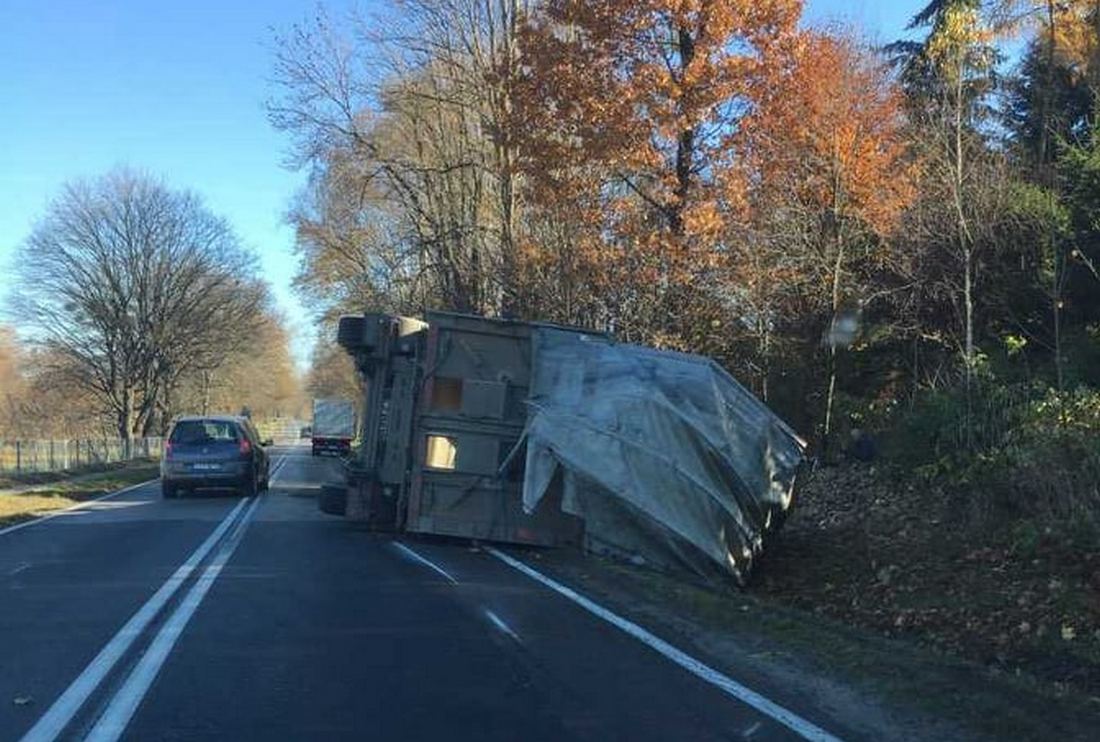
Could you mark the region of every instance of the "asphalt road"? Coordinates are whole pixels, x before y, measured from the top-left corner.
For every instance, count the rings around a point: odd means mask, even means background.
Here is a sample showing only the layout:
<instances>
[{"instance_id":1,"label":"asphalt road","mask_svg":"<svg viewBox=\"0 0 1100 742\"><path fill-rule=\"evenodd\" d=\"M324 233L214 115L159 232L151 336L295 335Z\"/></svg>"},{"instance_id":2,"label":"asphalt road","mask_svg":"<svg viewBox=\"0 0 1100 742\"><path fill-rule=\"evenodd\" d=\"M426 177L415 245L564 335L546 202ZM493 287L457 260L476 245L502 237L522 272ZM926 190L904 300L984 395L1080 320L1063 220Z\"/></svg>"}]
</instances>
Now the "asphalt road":
<instances>
[{"instance_id":1,"label":"asphalt road","mask_svg":"<svg viewBox=\"0 0 1100 742\"><path fill-rule=\"evenodd\" d=\"M155 483L0 537L0 739L290 740L782 740L814 736L753 703L744 703L714 681L683 669L663 653L487 552L461 544L400 541L367 533L316 511L318 485L339 479L337 461L311 458L307 448L276 448L272 490L254 501L212 496L163 501Z\"/></svg>"}]
</instances>

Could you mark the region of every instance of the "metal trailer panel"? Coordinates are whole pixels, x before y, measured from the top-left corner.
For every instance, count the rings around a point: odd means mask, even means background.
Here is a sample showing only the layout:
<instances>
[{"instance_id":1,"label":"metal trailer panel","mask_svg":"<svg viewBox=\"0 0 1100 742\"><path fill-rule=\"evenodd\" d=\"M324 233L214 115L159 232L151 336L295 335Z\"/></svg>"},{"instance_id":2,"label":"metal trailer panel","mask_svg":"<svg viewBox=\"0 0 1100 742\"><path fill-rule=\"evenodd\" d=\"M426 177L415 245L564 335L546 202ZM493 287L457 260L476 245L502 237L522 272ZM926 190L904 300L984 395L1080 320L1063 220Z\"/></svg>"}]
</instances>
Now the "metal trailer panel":
<instances>
[{"instance_id":1,"label":"metal trailer panel","mask_svg":"<svg viewBox=\"0 0 1100 742\"><path fill-rule=\"evenodd\" d=\"M717 365L702 357L619 344L607 336L548 325L432 312L427 323L370 314L340 326L341 343L356 355L358 367L369 379L362 460L349 470L348 516L379 527L429 534L546 545L577 543L667 567L684 567L704 575L744 580L769 537L784 519L803 460L803 443L779 418Z\"/></svg>"},{"instance_id":2,"label":"metal trailer panel","mask_svg":"<svg viewBox=\"0 0 1100 742\"><path fill-rule=\"evenodd\" d=\"M580 537L580 523L549 501L532 513L524 511L522 499L522 457L516 457L511 467L502 473L501 467L521 440L527 416L525 404L531 375L531 324L440 313L428 314L428 329L422 366L425 370L413 437L415 458L407 506L406 531L501 541L543 544L575 543Z\"/></svg>"},{"instance_id":3,"label":"metal trailer panel","mask_svg":"<svg viewBox=\"0 0 1100 742\"><path fill-rule=\"evenodd\" d=\"M368 314L341 318L338 336L340 344L355 357L357 367L364 381L365 393L363 408L363 440L357 459L349 463L347 470L348 490L346 516L379 529L390 530L400 527L400 518L407 490L412 424L418 390L419 373L418 360L422 348L425 323L416 319L379 314Z\"/></svg>"},{"instance_id":4,"label":"metal trailer panel","mask_svg":"<svg viewBox=\"0 0 1100 742\"><path fill-rule=\"evenodd\" d=\"M584 519L587 546L671 569L685 568L703 576L744 582L771 537L786 517L804 460L804 443L778 416L713 361L699 356L618 343L577 333L541 328L535 331L535 374L529 402L524 497L529 510L539 508L542 497L561 487L563 509Z\"/></svg>"}]
</instances>

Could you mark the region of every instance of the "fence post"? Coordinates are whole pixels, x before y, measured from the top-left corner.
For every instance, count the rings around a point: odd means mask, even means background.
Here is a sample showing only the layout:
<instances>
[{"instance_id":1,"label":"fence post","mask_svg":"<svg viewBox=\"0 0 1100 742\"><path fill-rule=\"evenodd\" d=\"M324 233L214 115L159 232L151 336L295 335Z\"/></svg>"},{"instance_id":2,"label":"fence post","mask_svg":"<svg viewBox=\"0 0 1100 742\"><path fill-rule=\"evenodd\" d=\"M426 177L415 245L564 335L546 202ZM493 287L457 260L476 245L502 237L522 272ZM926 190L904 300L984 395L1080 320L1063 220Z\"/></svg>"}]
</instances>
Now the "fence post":
<instances>
[{"instance_id":1,"label":"fence post","mask_svg":"<svg viewBox=\"0 0 1100 742\"><path fill-rule=\"evenodd\" d=\"M21 457L22 453L21 448L21 441L16 440L15 444L16 452L16 472L20 473L22 469L22 464Z\"/></svg>"}]
</instances>

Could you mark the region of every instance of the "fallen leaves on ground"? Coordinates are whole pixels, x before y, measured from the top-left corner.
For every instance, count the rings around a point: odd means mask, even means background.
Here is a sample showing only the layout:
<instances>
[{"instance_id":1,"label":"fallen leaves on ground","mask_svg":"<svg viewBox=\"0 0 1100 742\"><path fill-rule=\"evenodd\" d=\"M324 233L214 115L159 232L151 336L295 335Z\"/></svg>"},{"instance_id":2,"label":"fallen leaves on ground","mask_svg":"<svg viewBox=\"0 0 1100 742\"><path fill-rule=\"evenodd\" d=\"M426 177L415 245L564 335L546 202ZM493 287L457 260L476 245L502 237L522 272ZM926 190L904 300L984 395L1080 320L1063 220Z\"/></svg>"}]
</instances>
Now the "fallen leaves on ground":
<instances>
[{"instance_id":1,"label":"fallen leaves on ground","mask_svg":"<svg viewBox=\"0 0 1100 742\"><path fill-rule=\"evenodd\" d=\"M960 496L893 480L868 465L848 465L820 470L801 493L795 512L772 547L754 589L808 610L876 630L886 635L908 637L1006 672L1025 672L1061 688L1075 688L1100 696L1100 545L1081 546L1047 528L1038 530L1040 537L1021 545L1008 524L988 522L969 515Z\"/></svg>"}]
</instances>

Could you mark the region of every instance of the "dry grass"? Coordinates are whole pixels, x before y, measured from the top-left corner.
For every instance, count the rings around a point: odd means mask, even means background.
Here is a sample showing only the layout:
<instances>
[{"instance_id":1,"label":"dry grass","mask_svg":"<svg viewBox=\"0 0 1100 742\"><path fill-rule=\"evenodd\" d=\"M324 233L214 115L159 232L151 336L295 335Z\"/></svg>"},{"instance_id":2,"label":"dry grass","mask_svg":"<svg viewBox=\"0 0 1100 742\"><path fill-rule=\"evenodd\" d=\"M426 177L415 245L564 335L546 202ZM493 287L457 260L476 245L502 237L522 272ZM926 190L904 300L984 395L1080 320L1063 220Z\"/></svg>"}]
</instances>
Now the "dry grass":
<instances>
[{"instance_id":1,"label":"dry grass","mask_svg":"<svg viewBox=\"0 0 1100 742\"><path fill-rule=\"evenodd\" d=\"M38 517L51 511L72 506L81 501L55 492L41 492L20 494L0 494L0 526L10 525L28 519Z\"/></svg>"},{"instance_id":2,"label":"dry grass","mask_svg":"<svg viewBox=\"0 0 1100 742\"><path fill-rule=\"evenodd\" d=\"M137 459L130 461L105 463L83 466L75 469L46 472L31 472L17 473L9 471L0 472L0 492L9 489L24 489L32 485L51 485L55 483L69 483L79 480L93 478L100 475L117 473L139 467L143 467L156 463L150 459Z\"/></svg>"},{"instance_id":3,"label":"dry grass","mask_svg":"<svg viewBox=\"0 0 1100 742\"><path fill-rule=\"evenodd\" d=\"M144 462L107 472L44 484L31 490L15 492L0 490L0 527L11 525L89 500L125 487L155 478L157 474L157 464Z\"/></svg>"}]
</instances>

